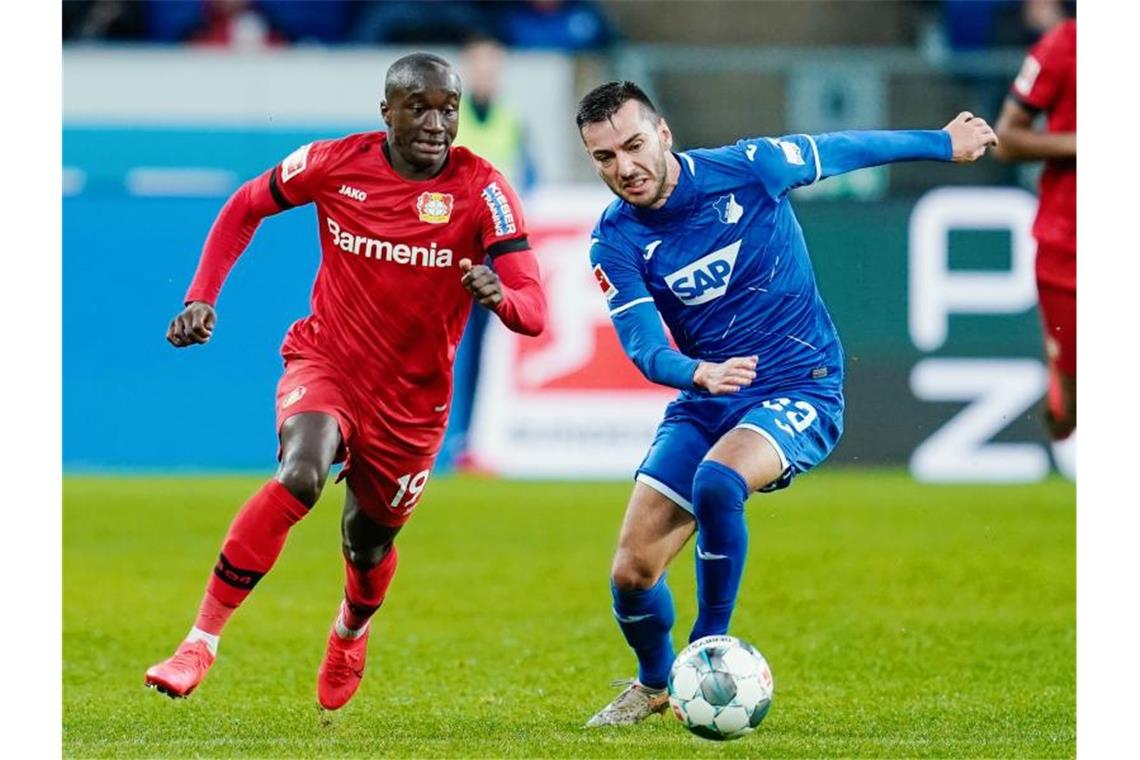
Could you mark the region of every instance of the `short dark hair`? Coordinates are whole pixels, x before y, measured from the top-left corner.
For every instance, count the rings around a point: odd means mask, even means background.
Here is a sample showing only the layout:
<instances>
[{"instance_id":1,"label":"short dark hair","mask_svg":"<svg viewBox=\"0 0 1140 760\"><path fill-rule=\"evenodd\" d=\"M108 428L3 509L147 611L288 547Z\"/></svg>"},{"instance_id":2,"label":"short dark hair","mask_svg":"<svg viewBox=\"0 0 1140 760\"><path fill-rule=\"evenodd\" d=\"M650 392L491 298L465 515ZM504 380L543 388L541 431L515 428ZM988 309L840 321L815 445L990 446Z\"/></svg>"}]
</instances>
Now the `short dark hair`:
<instances>
[{"instance_id":1,"label":"short dark hair","mask_svg":"<svg viewBox=\"0 0 1140 760\"><path fill-rule=\"evenodd\" d=\"M395 88L409 89L414 86L417 78L421 73L429 69L436 68L447 70L451 70L451 64L440 56L423 52L416 52L404 56L395 61L387 70L384 86L385 97L389 96Z\"/></svg>"},{"instance_id":2,"label":"short dark hair","mask_svg":"<svg viewBox=\"0 0 1140 760\"><path fill-rule=\"evenodd\" d=\"M644 110L648 111L655 119L659 118L658 111L646 93L636 84L630 81L611 81L594 88L580 100L576 115L576 120L579 130L587 124L609 120L626 102L632 100L639 102Z\"/></svg>"}]
</instances>

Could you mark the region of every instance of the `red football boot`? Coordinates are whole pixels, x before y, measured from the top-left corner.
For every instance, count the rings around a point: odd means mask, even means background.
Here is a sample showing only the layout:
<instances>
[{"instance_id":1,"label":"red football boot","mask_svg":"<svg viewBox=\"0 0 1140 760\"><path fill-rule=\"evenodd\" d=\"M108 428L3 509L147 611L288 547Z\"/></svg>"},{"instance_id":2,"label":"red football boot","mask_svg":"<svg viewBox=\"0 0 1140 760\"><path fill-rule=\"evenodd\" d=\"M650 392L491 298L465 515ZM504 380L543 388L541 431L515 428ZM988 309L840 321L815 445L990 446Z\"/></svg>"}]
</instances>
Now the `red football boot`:
<instances>
[{"instance_id":1,"label":"red football boot","mask_svg":"<svg viewBox=\"0 0 1140 760\"><path fill-rule=\"evenodd\" d=\"M184 641L179 646L173 656L164 661L153 666L146 671L145 684L173 698L183 698L188 696L202 681L215 658L204 641Z\"/></svg>"},{"instance_id":2,"label":"red football boot","mask_svg":"<svg viewBox=\"0 0 1140 760\"><path fill-rule=\"evenodd\" d=\"M364 673L367 641L371 628L370 624L358 638L343 638L337 634L335 623L330 633L325 654L318 671L317 689L318 701L321 707L327 710L337 710L350 700L358 688Z\"/></svg>"}]
</instances>

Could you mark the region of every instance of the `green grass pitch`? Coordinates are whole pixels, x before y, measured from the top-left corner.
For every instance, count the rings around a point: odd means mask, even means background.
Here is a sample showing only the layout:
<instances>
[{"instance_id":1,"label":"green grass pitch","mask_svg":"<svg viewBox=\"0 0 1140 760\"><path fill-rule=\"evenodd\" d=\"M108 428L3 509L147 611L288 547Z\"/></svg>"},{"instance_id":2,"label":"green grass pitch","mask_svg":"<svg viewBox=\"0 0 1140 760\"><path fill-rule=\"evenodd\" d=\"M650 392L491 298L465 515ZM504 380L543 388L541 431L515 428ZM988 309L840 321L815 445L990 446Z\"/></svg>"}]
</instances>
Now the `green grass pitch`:
<instances>
[{"instance_id":1,"label":"green grass pitch","mask_svg":"<svg viewBox=\"0 0 1140 760\"><path fill-rule=\"evenodd\" d=\"M583 730L583 723L616 693L609 681L634 674L634 662L611 616L607 572L630 483L531 483L443 477L429 484L425 498L400 539L401 564L371 637L367 675L354 701L338 713L323 716L315 706L315 673L343 585L338 528L341 487L330 487L312 515L294 529L281 560L232 620L209 678L189 700L174 701L142 687L145 667L168 655L188 629L227 524L260 478L65 478L64 487L63 755L70 757L244 756L553 757L1073 757L1075 747L1075 488L1058 478L1025 487L919 486L902 473L832 468L800 478L790 490L749 500L750 557L731 631L758 645L773 667L777 686L772 712L757 732L733 743L713 743L691 736L672 717L618 730ZM692 555L686 549L669 577L679 611L675 642L680 648L695 611Z\"/></svg>"}]
</instances>

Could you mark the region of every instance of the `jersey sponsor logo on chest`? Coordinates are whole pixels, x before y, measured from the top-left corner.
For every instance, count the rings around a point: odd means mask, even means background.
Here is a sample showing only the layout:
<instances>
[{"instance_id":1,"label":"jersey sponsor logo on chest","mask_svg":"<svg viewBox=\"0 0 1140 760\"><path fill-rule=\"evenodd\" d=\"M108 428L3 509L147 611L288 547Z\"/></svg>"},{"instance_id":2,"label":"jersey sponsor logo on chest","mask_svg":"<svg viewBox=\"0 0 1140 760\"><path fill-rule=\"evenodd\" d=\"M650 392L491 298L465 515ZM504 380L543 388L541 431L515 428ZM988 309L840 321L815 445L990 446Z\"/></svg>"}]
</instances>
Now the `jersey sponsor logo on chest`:
<instances>
[{"instance_id":1,"label":"jersey sponsor logo on chest","mask_svg":"<svg viewBox=\"0 0 1140 760\"><path fill-rule=\"evenodd\" d=\"M333 245L345 252L368 259L388 261L404 265L435 268L447 268L453 265L453 251L449 248L438 248L437 243L432 240L427 246L395 242L358 235L343 229L340 224L330 217L326 217L327 229L332 238Z\"/></svg>"},{"instance_id":2,"label":"jersey sponsor logo on chest","mask_svg":"<svg viewBox=\"0 0 1140 760\"><path fill-rule=\"evenodd\" d=\"M683 303L690 306L706 303L724 295L727 290L735 265L742 240L738 241L715 251L670 274L666 275L664 279L671 292Z\"/></svg>"}]
</instances>

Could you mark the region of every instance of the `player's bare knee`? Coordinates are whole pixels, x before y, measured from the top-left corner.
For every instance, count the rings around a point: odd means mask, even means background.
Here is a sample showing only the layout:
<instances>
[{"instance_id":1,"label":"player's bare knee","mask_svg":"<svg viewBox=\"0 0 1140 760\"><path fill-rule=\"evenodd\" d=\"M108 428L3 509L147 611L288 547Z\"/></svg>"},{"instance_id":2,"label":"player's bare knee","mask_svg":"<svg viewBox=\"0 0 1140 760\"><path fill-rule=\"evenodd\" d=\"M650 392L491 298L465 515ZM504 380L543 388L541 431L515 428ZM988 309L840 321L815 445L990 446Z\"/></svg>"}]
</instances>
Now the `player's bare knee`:
<instances>
[{"instance_id":1,"label":"player's bare knee","mask_svg":"<svg viewBox=\"0 0 1140 760\"><path fill-rule=\"evenodd\" d=\"M636 591L649 589L655 585L660 576L661 571L653 566L650 562L631 554L620 552L615 558L611 573L611 578L615 587L622 591Z\"/></svg>"},{"instance_id":2,"label":"player's bare knee","mask_svg":"<svg viewBox=\"0 0 1140 760\"><path fill-rule=\"evenodd\" d=\"M319 498L327 476L327 470L318 462L301 458L286 458L280 465L275 477L293 496L308 507L313 507Z\"/></svg>"},{"instance_id":3,"label":"player's bare knee","mask_svg":"<svg viewBox=\"0 0 1140 760\"><path fill-rule=\"evenodd\" d=\"M368 545L358 542L353 542L350 538L343 541L342 548L345 559L358 569L366 571L376 567L393 548L393 542L388 542L377 545Z\"/></svg>"}]
</instances>

